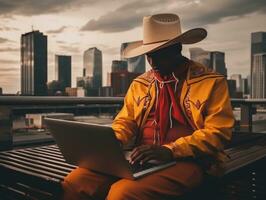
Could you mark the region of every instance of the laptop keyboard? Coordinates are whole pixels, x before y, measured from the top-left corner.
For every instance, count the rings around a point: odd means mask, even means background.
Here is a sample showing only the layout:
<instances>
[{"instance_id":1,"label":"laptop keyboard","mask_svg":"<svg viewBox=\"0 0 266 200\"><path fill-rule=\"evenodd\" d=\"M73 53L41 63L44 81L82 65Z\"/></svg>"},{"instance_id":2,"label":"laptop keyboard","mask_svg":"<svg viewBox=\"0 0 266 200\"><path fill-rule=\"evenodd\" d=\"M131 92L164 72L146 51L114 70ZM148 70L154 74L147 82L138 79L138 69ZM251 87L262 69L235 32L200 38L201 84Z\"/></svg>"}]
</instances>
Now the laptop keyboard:
<instances>
[{"instance_id":1,"label":"laptop keyboard","mask_svg":"<svg viewBox=\"0 0 266 200\"><path fill-rule=\"evenodd\" d=\"M138 163L131 164L129 163L131 171L134 173L140 172L153 167L156 166L157 166L157 164L147 163L146 163L142 165Z\"/></svg>"}]
</instances>

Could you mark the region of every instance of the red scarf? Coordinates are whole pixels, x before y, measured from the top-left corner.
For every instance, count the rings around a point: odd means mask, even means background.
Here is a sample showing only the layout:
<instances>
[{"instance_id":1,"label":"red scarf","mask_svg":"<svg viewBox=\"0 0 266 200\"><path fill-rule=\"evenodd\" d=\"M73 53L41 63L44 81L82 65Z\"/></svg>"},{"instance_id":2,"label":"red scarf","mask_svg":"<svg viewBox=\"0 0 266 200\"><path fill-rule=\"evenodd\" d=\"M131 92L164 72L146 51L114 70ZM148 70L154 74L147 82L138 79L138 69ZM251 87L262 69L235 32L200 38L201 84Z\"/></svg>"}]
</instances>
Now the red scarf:
<instances>
[{"instance_id":1,"label":"red scarf","mask_svg":"<svg viewBox=\"0 0 266 200\"><path fill-rule=\"evenodd\" d=\"M163 144L164 141L166 137L168 130L171 126L172 119L176 120L177 122L185 125L186 123L184 118L182 114L182 111L179 105L179 99L175 97L177 92L173 90L177 87L178 81L174 75L171 75L167 77L163 77L158 73L154 72L157 86L157 98L155 110L155 136L154 134L156 144Z\"/></svg>"}]
</instances>

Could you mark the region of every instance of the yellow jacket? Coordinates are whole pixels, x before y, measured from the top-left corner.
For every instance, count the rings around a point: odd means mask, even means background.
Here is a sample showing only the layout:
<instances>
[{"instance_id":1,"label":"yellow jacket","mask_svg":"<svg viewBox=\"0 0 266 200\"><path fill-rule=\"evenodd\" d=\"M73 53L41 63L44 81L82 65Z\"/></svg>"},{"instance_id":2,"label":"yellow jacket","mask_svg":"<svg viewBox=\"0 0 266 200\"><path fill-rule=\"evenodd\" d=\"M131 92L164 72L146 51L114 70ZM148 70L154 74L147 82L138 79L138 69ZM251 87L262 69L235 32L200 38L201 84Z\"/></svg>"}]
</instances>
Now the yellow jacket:
<instances>
[{"instance_id":1,"label":"yellow jacket","mask_svg":"<svg viewBox=\"0 0 266 200\"><path fill-rule=\"evenodd\" d=\"M210 174L219 175L223 173L222 163L228 158L223 150L226 142L230 141L232 134L232 128L234 124L234 118L231 106L226 79L223 75L216 73L200 64L190 60L187 76L182 87L180 101L180 105L184 114L194 131L191 135L182 137L171 143L164 146L171 149L175 158L199 158L203 160L208 160L210 164L207 170ZM155 100L156 93L153 73L149 71L136 78L129 87L127 94L125 98L123 107L114 120L112 126L117 138L125 144L129 142L136 134L140 132L146 120Z\"/></svg>"}]
</instances>

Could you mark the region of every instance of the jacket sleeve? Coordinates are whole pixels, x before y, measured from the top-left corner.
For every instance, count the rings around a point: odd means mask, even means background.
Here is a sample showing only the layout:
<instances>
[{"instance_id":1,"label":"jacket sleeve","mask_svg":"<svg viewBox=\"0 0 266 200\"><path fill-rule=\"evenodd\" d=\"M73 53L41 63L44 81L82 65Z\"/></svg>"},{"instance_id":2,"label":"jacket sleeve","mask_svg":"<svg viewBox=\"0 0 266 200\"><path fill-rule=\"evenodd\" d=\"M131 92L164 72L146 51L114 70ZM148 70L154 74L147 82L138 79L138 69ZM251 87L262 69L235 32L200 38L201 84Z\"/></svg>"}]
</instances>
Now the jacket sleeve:
<instances>
[{"instance_id":1,"label":"jacket sleeve","mask_svg":"<svg viewBox=\"0 0 266 200\"><path fill-rule=\"evenodd\" d=\"M175 158L193 157L204 156L208 155L216 158L217 153L223 151L226 142L230 141L232 134L232 128L234 124L234 118L230 101L226 79L222 78L223 79L216 79L216 82L209 98L206 103L206 105L203 116L204 118L204 125L202 129L195 130L192 135L179 138L174 142L169 144L163 145L171 149Z\"/></svg>"},{"instance_id":2,"label":"jacket sleeve","mask_svg":"<svg viewBox=\"0 0 266 200\"><path fill-rule=\"evenodd\" d=\"M124 99L124 104L122 108L118 114L115 118L112 124L112 127L114 131L117 138L118 139L124 144L128 143L137 130L137 124L134 117L134 98L133 100L134 92L134 81L130 86Z\"/></svg>"}]
</instances>

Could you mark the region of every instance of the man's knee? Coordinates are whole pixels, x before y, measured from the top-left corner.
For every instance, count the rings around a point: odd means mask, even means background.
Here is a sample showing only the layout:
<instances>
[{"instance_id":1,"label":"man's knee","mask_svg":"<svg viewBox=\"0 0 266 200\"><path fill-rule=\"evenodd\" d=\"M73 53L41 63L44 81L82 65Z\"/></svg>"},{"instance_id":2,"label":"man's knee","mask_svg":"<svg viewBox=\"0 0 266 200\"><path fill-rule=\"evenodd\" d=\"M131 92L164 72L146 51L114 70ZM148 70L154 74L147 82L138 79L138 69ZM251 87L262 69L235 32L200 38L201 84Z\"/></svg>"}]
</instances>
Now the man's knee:
<instances>
[{"instance_id":1,"label":"man's knee","mask_svg":"<svg viewBox=\"0 0 266 200\"><path fill-rule=\"evenodd\" d=\"M141 199L140 197L142 196L143 188L138 186L138 182L129 180L123 179L122 180L118 181L113 184L112 185L107 196L107 200L114 200L137 199Z\"/></svg>"},{"instance_id":2,"label":"man's knee","mask_svg":"<svg viewBox=\"0 0 266 200\"><path fill-rule=\"evenodd\" d=\"M92 172L86 169L80 168L78 168L74 170L66 177L65 177L64 181L62 184L64 196L64 199L72 199L69 197L75 196L76 198L74 199L81 199L85 198L88 199L91 197L95 197L98 199L104 199L107 194L111 184L115 181L113 178Z\"/></svg>"}]
</instances>

